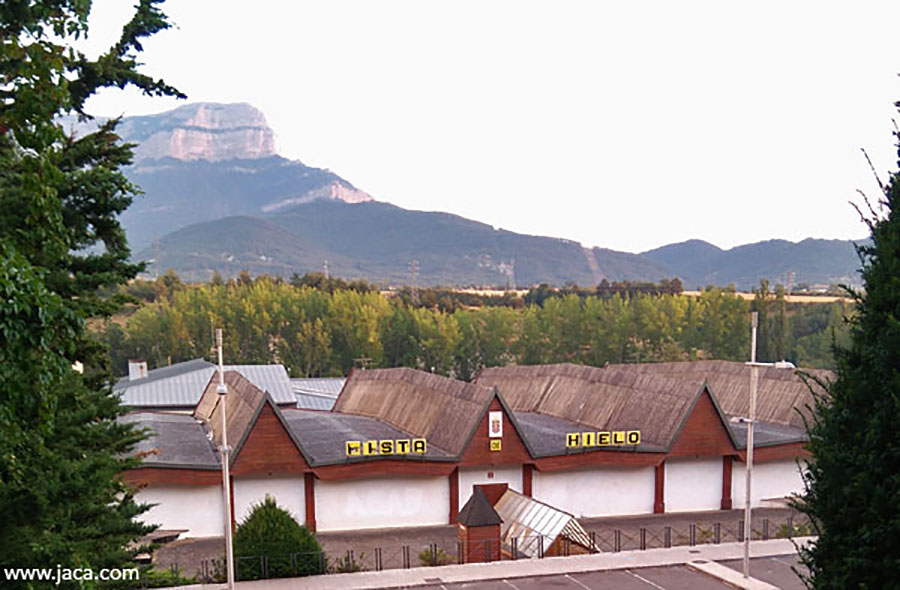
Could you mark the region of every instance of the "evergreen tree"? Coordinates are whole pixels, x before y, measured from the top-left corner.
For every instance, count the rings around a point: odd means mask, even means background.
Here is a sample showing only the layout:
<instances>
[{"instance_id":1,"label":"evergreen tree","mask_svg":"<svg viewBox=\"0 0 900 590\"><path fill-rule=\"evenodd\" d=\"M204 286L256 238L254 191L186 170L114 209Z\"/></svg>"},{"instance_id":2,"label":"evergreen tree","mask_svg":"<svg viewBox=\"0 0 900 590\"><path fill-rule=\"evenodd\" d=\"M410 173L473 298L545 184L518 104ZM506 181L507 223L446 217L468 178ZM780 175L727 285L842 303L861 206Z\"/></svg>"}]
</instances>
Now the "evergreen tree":
<instances>
[{"instance_id":1,"label":"evergreen tree","mask_svg":"<svg viewBox=\"0 0 900 590\"><path fill-rule=\"evenodd\" d=\"M811 517L818 539L800 554L809 569L808 586L818 589L874 589L898 587L900 564L900 441L897 434L900 423L900 207L900 173L894 173L883 190L880 216L873 211L867 221L872 234L872 245L859 247L865 293L854 293L856 312L850 319L850 343L845 347L836 347L837 378L817 400L815 417L809 428L811 459L803 473L808 492L799 507Z\"/></svg>"},{"instance_id":2,"label":"evergreen tree","mask_svg":"<svg viewBox=\"0 0 900 590\"><path fill-rule=\"evenodd\" d=\"M238 567L238 578L242 580L298 576L324 573L322 567L324 560L321 547L313 534L295 520L291 514L278 506L273 498L267 495L263 501L253 506L250 513L245 520L240 523L235 532L234 543L234 552Z\"/></svg>"},{"instance_id":3,"label":"evergreen tree","mask_svg":"<svg viewBox=\"0 0 900 590\"><path fill-rule=\"evenodd\" d=\"M126 545L148 529L132 520L141 510L116 474L135 465L124 456L140 435L115 421L123 411L111 391L108 353L85 329L86 318L112 314L121 299L104 295L134 276L140 267L128 262L130 252L116 216L126 209L137 190L119 170L131 160L130 146L121 144L115 133L117 120L102 122L95 131L76 138L67 135L57 117L72 114L85 118L85 101L102 87L134 85L148 94L178 94L171 86L138 73L136 58L143 38L169 26L154 0L140 0L118 43L94 61L74 49L71 42L87 34L88 0L10 0L0 4L0 289L0 518L0 567L112 567L130 564ZM70 369L76 360L84 366L84 375Z\"/></svg>"}]
</instances>

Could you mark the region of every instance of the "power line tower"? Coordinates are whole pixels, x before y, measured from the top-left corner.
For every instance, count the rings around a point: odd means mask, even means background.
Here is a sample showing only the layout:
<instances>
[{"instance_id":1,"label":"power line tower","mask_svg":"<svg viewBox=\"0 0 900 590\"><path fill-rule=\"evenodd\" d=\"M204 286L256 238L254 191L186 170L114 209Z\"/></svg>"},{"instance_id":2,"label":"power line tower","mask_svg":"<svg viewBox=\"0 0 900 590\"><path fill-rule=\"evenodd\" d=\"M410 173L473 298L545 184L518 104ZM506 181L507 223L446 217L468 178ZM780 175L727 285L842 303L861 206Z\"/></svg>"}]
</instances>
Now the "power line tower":
<instances>
[{"instance_id":1,"label":"power line tower","mask_svg":"<svg viewBox=\"0 0 900 590\"><path fill-rule=\"evenodd\" d=\"M411 290L411 299L414 306L418 305L419 301L419 296L417 283L418 273L418 260L414 259L409 262L409 267Z\"/></svg>"}]
</instances>

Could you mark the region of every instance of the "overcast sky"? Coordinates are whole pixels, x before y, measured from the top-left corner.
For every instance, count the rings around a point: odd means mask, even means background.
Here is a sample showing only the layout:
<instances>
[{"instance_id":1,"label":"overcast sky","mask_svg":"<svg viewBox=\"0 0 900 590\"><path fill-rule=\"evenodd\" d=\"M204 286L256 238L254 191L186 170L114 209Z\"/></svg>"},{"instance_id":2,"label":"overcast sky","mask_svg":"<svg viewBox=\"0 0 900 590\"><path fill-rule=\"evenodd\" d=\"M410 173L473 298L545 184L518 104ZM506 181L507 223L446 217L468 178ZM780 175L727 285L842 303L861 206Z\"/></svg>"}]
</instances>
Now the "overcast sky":
<instances>
[{"instance_id":1,"label":"overcast sky","mask_svg":"<svg viewBox=\"0 0 900 590\"><path fill-rule=\"evenodd\" d=\"M281 155L330 169L376 198L409 209L446 211L519 232L570 238L588 245L637 252L696 237L726 248L763 239L858 238L867 234L849 203L860 189L877 198L877 187L859 148L866 148L882 176L895 167L893 140L894 101L900 99L900 52L895 41L900 2L844 3L802 2L736 2L466 1L290 1L171 0L163 6L176 27L145 42L144 72L163 77L195 101L248 102L261 110L276 133ZM134 92L106 91L91 100L88 107L95 115L146 115L176 107L180 101L145 98ZM111 44L127 18L129 1L95 1L88 51Z\"/></svg>"}]
</instances>

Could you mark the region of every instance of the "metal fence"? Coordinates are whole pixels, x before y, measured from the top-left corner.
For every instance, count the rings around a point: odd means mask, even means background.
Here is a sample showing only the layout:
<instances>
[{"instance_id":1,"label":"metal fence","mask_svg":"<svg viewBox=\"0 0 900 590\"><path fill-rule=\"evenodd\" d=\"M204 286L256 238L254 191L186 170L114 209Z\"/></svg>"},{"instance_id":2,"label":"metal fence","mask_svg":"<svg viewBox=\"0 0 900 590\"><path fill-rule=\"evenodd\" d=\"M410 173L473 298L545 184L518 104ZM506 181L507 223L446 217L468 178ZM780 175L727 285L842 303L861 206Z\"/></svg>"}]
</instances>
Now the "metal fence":
<instances>
[{"instance_id":1,"label":"metal fence","mask_svg":"<svg viewBox=\"0 0 900 590\"><path fill-rule=\"evenodd\" d=\"M516 560L582 554L596 550L604 553L744 541L744 520L697 522L677 525L624 527L589 531L591 547L585 548L564 539L554 544L552 539L541 536L521 536L506 543L487 540L472 541L464 543L455 539L422 544L376 546L354 549L260 556L239 556L235 558L235 571L239 580L302 576L445 565L474 561ZM810 535L809 522L802 516L792 514L784 517L766 518L754 522L750 535L754 541ZM199 582L220 582L225 578L222 559L201 561L194 579Z\"/></svg>"}]
</instances>

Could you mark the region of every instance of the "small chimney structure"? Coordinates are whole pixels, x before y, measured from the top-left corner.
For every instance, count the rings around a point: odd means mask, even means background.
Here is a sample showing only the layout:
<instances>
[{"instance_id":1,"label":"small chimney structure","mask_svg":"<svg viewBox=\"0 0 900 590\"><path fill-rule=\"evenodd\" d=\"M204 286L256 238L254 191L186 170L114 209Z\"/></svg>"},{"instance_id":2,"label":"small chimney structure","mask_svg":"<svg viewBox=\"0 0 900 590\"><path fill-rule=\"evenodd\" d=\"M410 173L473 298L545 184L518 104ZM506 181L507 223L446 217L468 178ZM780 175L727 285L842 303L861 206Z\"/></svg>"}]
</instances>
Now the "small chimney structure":
<instances>
[{"instance_id":1,"label":"small chimney structure","mask_svg":"<svg viewBox=\"0 0 900 590\"><path fill-rule=\"evenodd\" d=\"M460 511L457 520L459 540L464 563L470 563L499 561L501 557L500 526L503 521L490 502L482 488L476 487L473 494Z\"/></svg>"},{"instance_id":2,"label":"small chimney structure","mask_svg":"<svg viewBox=\"0 0 900 590\"><path fill-rule=\"evenodd\" d=\"M139 379L147 377L148 373L148 367L146 361L140 359L128 360L128 375L129 381L133 381Z\"/></svg>"}]
</instances>

